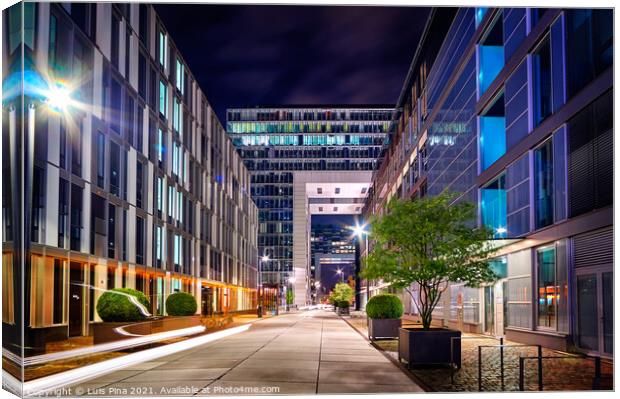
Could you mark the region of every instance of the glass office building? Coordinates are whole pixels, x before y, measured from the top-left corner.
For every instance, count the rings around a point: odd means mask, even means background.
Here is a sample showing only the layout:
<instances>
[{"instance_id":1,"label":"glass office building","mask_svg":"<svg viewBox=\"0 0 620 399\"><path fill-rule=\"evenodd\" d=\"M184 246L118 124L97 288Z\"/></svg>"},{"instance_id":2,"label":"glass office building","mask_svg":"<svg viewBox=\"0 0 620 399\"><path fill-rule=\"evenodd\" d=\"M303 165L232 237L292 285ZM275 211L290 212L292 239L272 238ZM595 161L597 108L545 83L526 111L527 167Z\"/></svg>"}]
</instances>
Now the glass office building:
<instances>
[{"instance_id":1,"label":"glass office building","mask_svg":"<svg viewBox=\"0 0 620 399\"><path fill-rule=\"evenodd\" d=\"M71 337L92 335L93 325L101 321L96 308L101 293L114 288L132 288L142 291L150 299L152 315L166 315L166 297L177 290L191 293L197 300L198 312L206 315L256 309L258 211L250 197L250 175L204 95L152 6L141 4L21 2L3 12L4 27L11 27L3 42L3 198L2 309L3 321L3 348L13 351L25 348L26 356L46 351L46 343Z\"/></svg>"},{"instance_id":2,"label":"glass office building","mask_svg":"<svg viewBox=\"0 0 620 399\"><path fill-rule=\"evenodd\" d=\"M306 242L297 244L309 247L308 221L304 218L294 232L294 182L301 182L301 174L308 176L334 176L366 172L370 184L370 175L376 168L391 123L393 108L388 106L291 106L281 107L236 108L227 110L227 131L251 175L251 194L259 210L258 252L266 258L261 264L262 284L287 285L291 278L295 278L298 284L304 284L294 270L294 240ZM346 193L344 187L335 187L332 192L334 200L326 200L314 207L316 214L340 213L345 211L344 202L350 202L350 213L359 213L363 205L362 200L340 199L338 195ZM309 269L310 257L301 256L296 267ZM357 195L366 196L368 190L365 185ZM316 195L324 194L322 186L314 189ZM305 284L312 285L308 272Z\"/></svg>"},{"instance_id":3,"label":"glass office building","mask_svg":"<svg viewBox=\"0 0 620 399\"><path fill-rule=\"evenodd\" d=\"M379 212L391 197L418 198L447 190L461 193L459 199L477 203L478 222L493 229L498 250L490 262L500 280L479 290L452 283L433 315L438 324L507 338L511 340L609 357L613 355L613 313L612 309L613 253L613 56L613 10L606 9L466 8L439 8L430 13L424 43L413 62L398 103L397 127L384 160L373 182L375 188L366 206L368 213Z\"/></svg>"}]
</instances>

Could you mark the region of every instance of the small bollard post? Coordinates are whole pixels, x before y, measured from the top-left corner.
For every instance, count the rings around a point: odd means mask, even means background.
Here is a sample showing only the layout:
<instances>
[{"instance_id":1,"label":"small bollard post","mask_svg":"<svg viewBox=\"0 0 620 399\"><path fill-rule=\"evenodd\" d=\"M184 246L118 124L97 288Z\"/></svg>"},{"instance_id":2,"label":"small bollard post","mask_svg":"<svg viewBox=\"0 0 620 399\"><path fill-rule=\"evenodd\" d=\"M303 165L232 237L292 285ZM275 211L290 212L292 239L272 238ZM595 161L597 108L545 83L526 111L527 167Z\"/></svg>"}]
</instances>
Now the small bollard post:
<instances>
[{"instance_id":1,"label":"small bollard post","mask_svg":"<svg viewBox=\"0 0 620 399\"><path fill-rule=\"evenodd\" d=\"M543 378L542 357L542 346L538 344L538 385L539 391L543 391Z\"/></svg>"},{"instance_id":2,"label":"small bollard post","mask_svg":"<svg viewBox=\"0 0 620 399\"><path fill-rule=\"evenodd\" d=\"M519 391L524 391L524 359L523 357L519 357Z\"/></svg>"},{"instance_id":3,"label":"small bollard post","mask_svg":"<svg viewBox=\"0 0 620 399\"><path fill-rule=\"evenodd\" d=\"M501 389L503 392L505 388L504 381L504 338L500 336L500 363L501 383Z\"/></svg>"},{"instance_id":4,"label":"small bollard post","mask_svg":"<svg viewBox=\"0 0 620 399\"><path fill-rule=\"evenodd\" d=\"M597 356L597 357L594 358L595 364L595 375L593 383L593 390L597 390L600 389L600 380L602 375L601 366L601 358Z\"/></svg>"},{"instance_id":5,"label":"small bollard post","mask_svg":"<svg viewBox=\"0 0 620 399\"><path fill-rule=\"evenodd\" d=\"M478 346L478 391L482 392L482 370L481 366L482 354L482 347L480 346Z\"/></svg>"}]
</instances>

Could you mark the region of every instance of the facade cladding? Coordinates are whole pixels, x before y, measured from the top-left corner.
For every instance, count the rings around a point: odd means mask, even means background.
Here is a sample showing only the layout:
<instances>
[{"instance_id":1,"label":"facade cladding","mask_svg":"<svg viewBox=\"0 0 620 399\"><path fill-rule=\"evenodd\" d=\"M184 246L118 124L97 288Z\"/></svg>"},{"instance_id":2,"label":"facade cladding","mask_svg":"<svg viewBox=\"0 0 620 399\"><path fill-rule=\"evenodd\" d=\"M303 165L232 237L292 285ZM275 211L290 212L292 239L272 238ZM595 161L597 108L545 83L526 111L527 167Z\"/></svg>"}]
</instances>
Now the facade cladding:
<instances>
[{"instance_id":1,"label":"facade cladding","mask_svg":"<svg viewBox=\"0 0 620 399\"><path fill-rule=\"evenodd\" d=\"M268 256L269 260L261 264L262 284L286 285L290 278L295 278L298 284L310 283L294 276L293 191L295 175L300 172L319 172L333 175L339 172L371 171L376 169L392 116L393 107L377 107L301 106L297 107L266 107L229 109L227 113L227 131L251 175L252 197L259 209L258 251L261 256ZM306 242L302 243L305 248L309 245L310 236L303 231ZM334 203L325 206L336 211L339 204ZM303 263L310 263L310 259L303 258ZM310 269L308 264L303 269Z\"/></svg>"},{"instance_id":2,"label":"facade cladding","mask_svg":"<svg viewBox=\"0 0 620 399\"><path fill-rule=\"evenodd\" d=\"M165 300L171 292L184 291L193 294L203 315L252 309L256 307L258 210L250 198L250 175L152 7L144 4L77 4L21 3L4 12L5 26L13 27L4 43L4 62L3 145L6 154L3 164L3 325L5 332L21 324L20 298L24 298L25 345L37 353L50 340L89 334L100 319L95 308L101 293L112 288L128 287L140 290L150 298L153 315L166 315ZM24 125L20 126L21 88L11 93L10 84L24 67ZM21 62L21 39L19 23L24 7L24 66ZM66 109L57 103L63 92L71 94L72 102ZM21 199L26 198L24 231L20 227ZM24 158L19 157L21 128L25 131ZM26 171L24 184L17 178Z\"/></svg>"},{"instance_id":3,"label":"facade cladding","mask_svg":"<svg viewBox=\"0 0 620 399\"><path fill-rule=\"evenodd\" d=\"M423 43L413 62L398 104L398 126L379 172L375 173L373 192L366 205L366 212L379 212L390 197L417 198L446 191L461 192L459 199L477 203L479 223L493 228L499 250L490 262L501 279L496 283L479 289L451 283L433 317L438 324L495 335L506 335L507 339L608 356L612 356L613 326L613 127L612 90L613 44L612 11L602 9L463 8L435 10L430 17Z\"/></svg>"}]
</instances>

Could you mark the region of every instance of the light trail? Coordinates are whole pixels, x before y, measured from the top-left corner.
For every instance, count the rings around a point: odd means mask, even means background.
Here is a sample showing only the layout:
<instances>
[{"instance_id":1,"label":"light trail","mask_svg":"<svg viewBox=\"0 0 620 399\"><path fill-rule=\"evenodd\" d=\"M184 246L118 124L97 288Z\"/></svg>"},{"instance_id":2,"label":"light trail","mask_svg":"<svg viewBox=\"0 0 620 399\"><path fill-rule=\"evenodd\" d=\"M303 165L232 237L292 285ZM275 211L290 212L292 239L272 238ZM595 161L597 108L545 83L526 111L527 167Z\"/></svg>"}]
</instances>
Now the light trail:
<instances>
[{"instance_id":1,"label":"light trail","mask_svg":"<svg viewBox=\"0 0 620 399\"><path fill-rule=\"evenodd\" d=\"M251 327L251 324L244 325L224 330L156 348L149 349L90 365L70 370L56 374L30 381L23 384L23 396L41 396L50 391L66 386L71 385L109 373L126 367L166 356L186 350L233 335L246 331Z\"/></svg>"}]
</instances>

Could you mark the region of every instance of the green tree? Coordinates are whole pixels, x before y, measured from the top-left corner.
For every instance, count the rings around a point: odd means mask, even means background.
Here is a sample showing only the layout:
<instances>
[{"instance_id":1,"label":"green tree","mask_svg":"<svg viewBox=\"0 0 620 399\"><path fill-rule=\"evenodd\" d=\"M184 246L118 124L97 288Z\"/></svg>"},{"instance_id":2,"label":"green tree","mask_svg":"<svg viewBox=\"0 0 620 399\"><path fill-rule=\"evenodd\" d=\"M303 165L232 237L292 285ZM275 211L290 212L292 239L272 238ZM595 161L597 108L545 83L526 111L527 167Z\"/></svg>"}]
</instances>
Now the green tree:
<instances>
[{"instance_id":1,"label":"green tree","mask_svg":"<svg viewBox=\"0 0 620 399\"><path fill-rule=\"evenodd\" d=\"M353 298L354 294L353 288L349 284L345 283L337 283L334 288L333 293L333 297L336 303L346 301L350 303Z\"/></svg>"},{"instance_id":2,"label":"green tree","mask_svg":"<svg viewBox=\"0 0 620 399\"><path fill-rule=\"evenodd\" d=\"M291 289L286 291L286 301L287 305L292 305L294 301L294 291Z\"/></svg>"},{"instance_id":3,"label":"green tree","mask_svg":"<svg viewBox=\"0 0 620 399\"><path fill-rule=\"evenodd\" d=\"M432 321L432 313L450 282L464 282L467 286L478 287L481 283L495 281L496 277L489 265L487 258L493 251L489 241L492 237L491 231L486 227L472 228L471 224L476 215L475 206L467 202L455 202L456 194L443 193L437 196L413 200L391 200L384 214L371 218L370 238L376 243L364 262L363 277L367 279L382 279L396 288L404 288L413 299L422 319L423 329L429 329ZM411 287L415 282L419 287L417 299Z\"/></svg>"}]
</instances>

